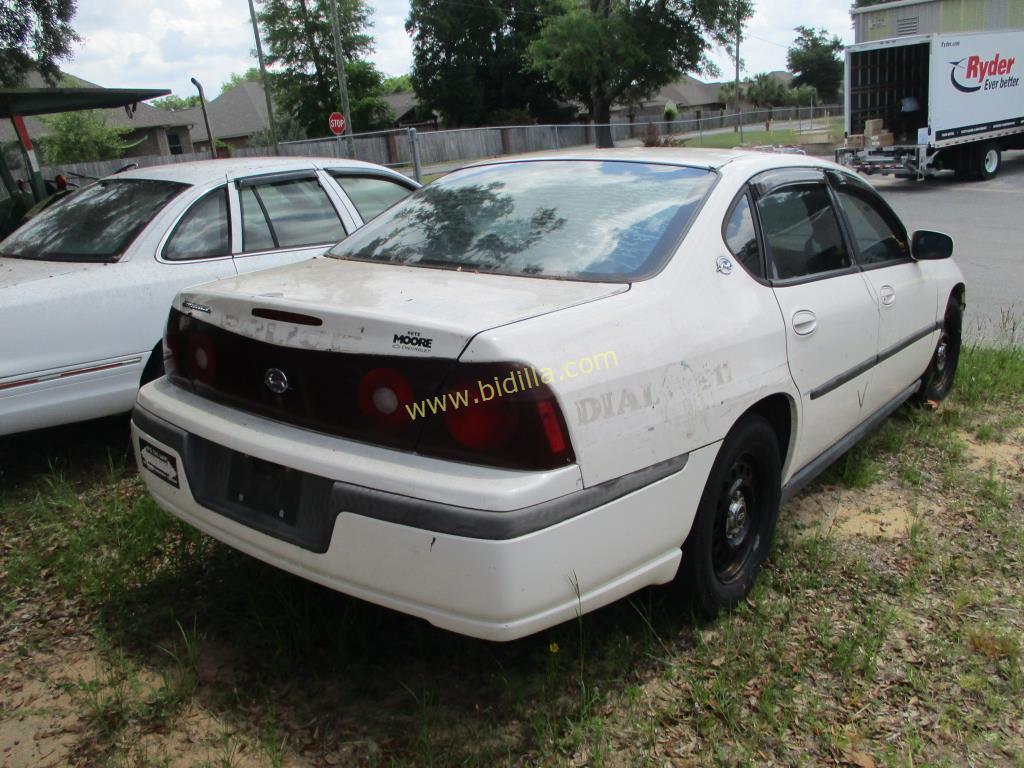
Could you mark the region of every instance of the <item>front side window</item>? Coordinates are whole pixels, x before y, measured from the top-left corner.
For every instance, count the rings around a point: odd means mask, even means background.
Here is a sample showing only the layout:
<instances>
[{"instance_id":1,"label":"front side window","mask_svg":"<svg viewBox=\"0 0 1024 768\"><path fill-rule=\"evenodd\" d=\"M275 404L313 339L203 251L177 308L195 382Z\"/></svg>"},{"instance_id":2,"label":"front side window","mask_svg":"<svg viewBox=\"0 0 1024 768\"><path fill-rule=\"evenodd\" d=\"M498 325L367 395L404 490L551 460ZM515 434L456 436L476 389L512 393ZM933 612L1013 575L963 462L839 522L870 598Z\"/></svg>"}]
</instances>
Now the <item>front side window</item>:
<instances>
[{"instance_id":1,"label":"front side window","mask_svg":"<svg viewBox=\"0 0 1024 768\"><path fill-rule=\"evenodd\" d=\"M735 205L726 223L724 235L727 244L731 252L752 275L764 278L764 272L760 255L750 202L748 195L743 195Z\"/></svg>"},{"instance_id":2,"label":"front side window","mask_svg":"<svg viewBox=\"0 0 1024 768\"><path fill-rule=\"evenodd\" d=\"M230 227L226 188L222 187L217 190L210 192L193 205L178 223L164 249L163 256L165 260L178 261L219 257L230 255Z\"/></svg>"},{"instance_id":3,"label":"front side window","mask_svg":"<svg viewBox=\"0 0 1024 768\"><path fill-rule=\"evenodd\" d=\"M854 242L855 240L858 259L865 267L899 260L910 260L910 253L904 229L896 217L888 209L872 198L872 193L848 187L836 191L846 215Z\"/></svg>"},{"instance_id":4,"label":"front side window","mask_svg":"<svg viewBox=\"0 0 1024 768\"><path fill-rule=\"evenodd\" d=\"M51 207L24 225L0 243L0 255L25 259L74 262L115 262L157 213L173 198L189 186L175 182L145 179L110 179L97 182L69 196L59 205Z\"/></svg>"},{"instance_id":5,"label":"front side window","mask_svg":"<svg viewBox=\"0 0 1024 768\"><path fill-rule=\"evenodd\" d=\"M421 189L378 216L333 249L329 255L335 258L516 275L620 282L650 276L668 260L714 183L717 174L706 169L624 161L549 161L540 160L477 166L453 173Z\"/></svg>"},{"instance_id":6,"label":"front side window","mask_svg":"<svg viewBox=\"0 0 1024 768\"><path fill-rule=\"evenodd\" d=\"M311 177L243 186L240 191L243 221L243 249L247 251L331 244L343 239L346 234L339 217L323 188Z\"/></svg>"},{"instance_id":7,"label":"front side window","mask_svg":"<svg viewBox=\"0 0 1024 768\"><path fill-rule=\"evenodd\" d=\"M376 217L382 212L411 193L411 189L397 182L377 177L365 176L346 176L339 172L331 171L331 175L348 196L358 211L364 222Z\"/></svg>"},{"instance_id":8,"label":"front side window","mask_svg":"<svg viewBox=\"0 0 1024 768\"><path fill-rule=\"evenodd\" d=\"M851 260L843 240L838 219L827 190L823 183L788 186L775 190L760 198L757 203L758 213L768 253L769 268L773 279L784 280L806 278L851 267Z\"/></svg>"}]
</instances>

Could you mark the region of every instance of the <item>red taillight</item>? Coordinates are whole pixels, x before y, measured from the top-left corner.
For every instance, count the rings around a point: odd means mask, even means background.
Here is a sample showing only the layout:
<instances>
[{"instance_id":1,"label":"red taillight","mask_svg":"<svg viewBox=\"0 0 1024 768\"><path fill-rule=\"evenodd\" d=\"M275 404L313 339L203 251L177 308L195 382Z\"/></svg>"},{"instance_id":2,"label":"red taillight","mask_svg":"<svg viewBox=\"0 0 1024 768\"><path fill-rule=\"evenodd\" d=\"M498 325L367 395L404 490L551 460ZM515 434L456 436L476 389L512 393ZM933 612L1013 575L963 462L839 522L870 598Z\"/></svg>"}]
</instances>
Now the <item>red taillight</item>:
<instances>
[{"instance_id":1,"label":"red taillight","mask_svg":"<svg viewBox=\"0 0 1024 768\"><path fill-rule=\"evenodd\" d=\"M545 400L537 403L537 410L552 454L563 454L566 449L566 436L556 408L550 401Z\"/></svg>"},{"instance_id":2,"label":"red taillight","mask_svg":"<svg viewBox=\"0 0 1024 768\"><path fill-rule=\"evenodd\" d=\"M214 347L208 335L204 332L199 331L189 334L187 341L185 353L185 363L190 377L203 383L208 384L214 380L216 373L216 356Z\"/></svg>"},{"instance_id":3,"label":"red taillight","mask_svg":"<svg viewBox=\"0 0 1024 768\"><path fill-rule=\"evenodd\" d=\"M461 446L476 451L494 451L502 448L510 442L519 426L519 410L514 404L500 401L495 399L479 402L479 396L472 393L477 389L475 382L465 381L455 392L469 392L470 401L468 405L445 411L443 419L448 432ZM452 407L449 399L448 407Z\"/></svg>"},{"instance_id":4,"label":"red taillight","mask_svg":"<svg viewBox=\"0 0 1024 768\"><path fill-rule=\"evenodd\" d=\"M516 363L501 364L457 364L451 380L458 382L455 386L445 386L433 403L444 403L444 411L425 421L417 448L418 453L474 463L528 470L552 469L575 462L564 419L554 394L539 378L533 368Z\"/></svg>"},{"instance_id":5,"label":"red taillight","mask_svg":"<svg viewBox=\"0 0 1024 768\"><path fill-rule=\"evenodd\" d=\"M406 407L414 401L413 389L408 380L399 371L389 368L377 368L367 372L360 380L357 389L357 399L360 412L373 423L389 429L401 427L408 422L410 418Z\"/></svg>"}]
</instances>

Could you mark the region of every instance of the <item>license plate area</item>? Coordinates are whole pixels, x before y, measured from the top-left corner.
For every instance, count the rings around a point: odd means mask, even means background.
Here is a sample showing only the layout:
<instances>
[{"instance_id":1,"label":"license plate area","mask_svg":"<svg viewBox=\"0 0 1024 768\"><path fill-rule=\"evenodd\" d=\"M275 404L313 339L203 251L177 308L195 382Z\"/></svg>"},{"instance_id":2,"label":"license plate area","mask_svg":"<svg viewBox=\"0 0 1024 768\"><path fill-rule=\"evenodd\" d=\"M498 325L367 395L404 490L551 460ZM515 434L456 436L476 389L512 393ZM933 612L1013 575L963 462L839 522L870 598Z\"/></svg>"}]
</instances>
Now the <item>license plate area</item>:
<instances>
[{"instance_id":1,"label":"license plate area","mask_svg":"<svg viewBox=\"0 0 1024 768\"><path fill-rule=\"evenodd\" d=\"M227 498L256 513L266 515L292 526L297 525L298 507L302 497L302 473L289 468L239 453L234 453L232 457L227 490Z\"/></svg>"},{"instance_id":2,"label":"license plate area","mask_svg":"<svg viewBox=\"0 0 1024 768\"><path fill-rule=\"evenodd\" d=\"M325 553L329 547L337 514L331 511L331 495L335 481L232 450L194 435L188 435L185 460L187 477L196 501L204 507L251 528L316 553Z\"/></svg>"}]
</instances>

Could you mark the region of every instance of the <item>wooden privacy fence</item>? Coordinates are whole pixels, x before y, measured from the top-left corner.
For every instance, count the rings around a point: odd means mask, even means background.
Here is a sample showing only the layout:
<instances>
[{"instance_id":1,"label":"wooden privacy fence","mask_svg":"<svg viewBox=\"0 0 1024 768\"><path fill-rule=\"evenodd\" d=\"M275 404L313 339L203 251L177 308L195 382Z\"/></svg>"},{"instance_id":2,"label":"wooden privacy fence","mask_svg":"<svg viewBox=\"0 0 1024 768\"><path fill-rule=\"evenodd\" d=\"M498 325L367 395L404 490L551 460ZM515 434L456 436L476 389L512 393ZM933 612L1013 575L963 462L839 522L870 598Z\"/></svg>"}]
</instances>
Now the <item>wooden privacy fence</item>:
<instances>
[{"instance_id":1,"label":"wooden privacy fence","mask_svg":"<svg viewBox=\"0 0 1024 768\"><path fill-rule=\"evenodd\" d=\"M577 124L504 126L417 132L410 128L353 135L354 159L400 168L417 177L420 166L440 165L497 156L586 146L595 143L595 125ZM631 122L625 117L610 124L614 141L643 138L651 128L660 135L689 134L728 129L737 124L737 113L728 114L722 110L711 112L685 111L674 121L656 121L639 118ZM155 155L43 167L43 176L49 179L59 172L80 183L111 174L132 163L141 167L209 159L207 151L176 155ZM745 125L761 126L769 117L776 122L811 121L842 114L842 107L779 107L739 113L739 120ZM281 142L279 155L348 158L348 148L345 138L331 137L299 141ZM269 146L251 146L232 150L233 157L258 157L272 155Z\"/></svg>"}]
</instances>

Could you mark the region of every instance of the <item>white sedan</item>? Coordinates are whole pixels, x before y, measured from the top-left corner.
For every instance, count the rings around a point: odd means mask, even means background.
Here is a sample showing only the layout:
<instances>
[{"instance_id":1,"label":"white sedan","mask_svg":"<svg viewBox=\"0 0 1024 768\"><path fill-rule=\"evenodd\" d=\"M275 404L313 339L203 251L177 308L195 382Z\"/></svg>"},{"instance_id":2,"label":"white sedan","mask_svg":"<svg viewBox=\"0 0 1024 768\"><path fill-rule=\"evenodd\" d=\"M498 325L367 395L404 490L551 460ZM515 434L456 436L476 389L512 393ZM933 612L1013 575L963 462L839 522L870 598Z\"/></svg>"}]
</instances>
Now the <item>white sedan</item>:
<instances>
[{"instance_id":1,"label":"white sedan","mask_svg":"<svg viewBox=\"0 0 1024 768\"><path fill-rule=\"evenodd\" d=\"M419 185L402 175L379 166L349 160L285 158L205 161L162 166L115 174L85 188L39 215L0 243L0 435L130 411L139 385L163 374L160 344L168 309L177 291L190 285L311 258L321 253Z\"/></svg>"},{"instance_id":2,"label":"white sedan","mask_svg":"<svg viewBox=\"0 0 1024 768\"><path fill-rule=\"evenodd\" d=\"M942 400L952 385L958 358L965 285L947 236L922 230L912 235L869 185L838 165L805 157L751 153L656 149L611 151L482 163L448 175L395 206L319 259L182 292L166 326L167 376L141 389L133 416L133 440L144 480L159 505L226 544L305 578L468 635L497 640L519 638L678 575L694 607L709 617L746 597L769 549L781 503L908 399Z\"/></svg>"}]
</instances>

